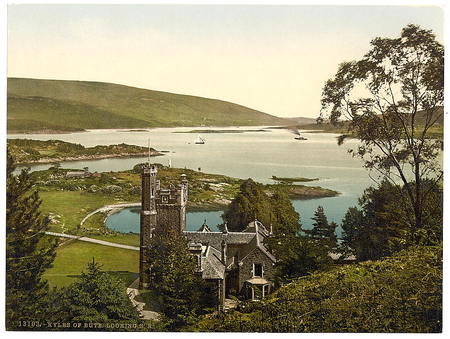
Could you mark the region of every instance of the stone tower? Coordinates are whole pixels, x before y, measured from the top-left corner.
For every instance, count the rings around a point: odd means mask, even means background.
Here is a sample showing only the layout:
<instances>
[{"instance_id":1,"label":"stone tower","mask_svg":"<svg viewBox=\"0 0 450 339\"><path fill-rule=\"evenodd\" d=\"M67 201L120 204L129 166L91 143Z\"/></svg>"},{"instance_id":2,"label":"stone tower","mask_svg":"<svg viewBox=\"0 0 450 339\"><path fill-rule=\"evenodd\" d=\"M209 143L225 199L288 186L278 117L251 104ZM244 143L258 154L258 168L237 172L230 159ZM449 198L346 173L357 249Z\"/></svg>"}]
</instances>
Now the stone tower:
<instances>
[{"instance_id":1,"label":"stone tower","mask_svg":"<svg viewBox=\"0 0 450 339\"><path fill-rule=\"evenodd\" d=\"M157 189L156 196L157 226L158 230L163 231L172 228L181 232L185 231L186 219L186 207L188 195L188 183L184 174L181 177L180 183L176 186L171 185L168 189Z\"/></svg>"},{"instance_id":2,"label":"stone tower","mask_svg":"<svg viewBox=\"0 0 450 339\"><path fill-rule=\"evenodd\" d=\"M154 165L143 165L142 174L142 203L140 219L140 288L147 288L149 285L149 278L150 266L148 248L152 235L154 231L163 232L171 228L183 233L186 223L186 206L188 198L188 182L184 173L181 177L180 183L175 186L171 185L167 190L160 187L160 182L157 178L157 167Z\"/></svg>"},{"instance_id":3,"label":"stone tower","mask_svg":"<svg viewBox=\"0 0 450 339\"><path fill-rule=\"evenodd\" d=\"M140 226L140 288L144 288L148 287L149 279L149 275L148 248L152 234L157 225L157 216L155 200L156 191L159 184L157 180L157 166L147 164L143 166L141 178L141 184L142 190L141 203Z\"/></svg>"}]
</instances>

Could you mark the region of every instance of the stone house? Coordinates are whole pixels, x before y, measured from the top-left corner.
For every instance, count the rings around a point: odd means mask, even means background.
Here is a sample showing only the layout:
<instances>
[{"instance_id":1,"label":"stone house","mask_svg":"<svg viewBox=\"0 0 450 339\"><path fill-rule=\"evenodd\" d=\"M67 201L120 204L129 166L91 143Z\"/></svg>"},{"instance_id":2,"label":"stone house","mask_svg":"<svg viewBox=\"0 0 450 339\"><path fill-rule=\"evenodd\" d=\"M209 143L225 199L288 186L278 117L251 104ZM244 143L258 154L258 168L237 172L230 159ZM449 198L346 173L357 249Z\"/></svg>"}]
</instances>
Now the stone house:
<instances>
[{"instance_id":1,"label":"stone house","mask_svg":"<svg viewBox=\"0 0 450 339\"><path fill-rule=\"evenodd\" d=\"M140 288L149 287L149 276L150 264L147 252L151 237L156 229L164 231L166 229L171 228L183 233L187 239L190 252L196 260L198 274L201 274L202 278L216 285L217 295L219 302L219 311L223 309L225 298L231 295L244 297L255 300L263 298L269 293L273 286L274 266L276 259L264 245L264 239L271 235L264 225L256 220L248 224L242 232L229 232L226 227L223 232L214 232L204 223L196 232L186 231L186 206L188 198L188 183L184 174L177 186L172 186L167 189L161 188L157 175L157 167L153 165L147 165L142 168L142 195L140 245Z\"/></svg>"},{"instance_id":2,"label":"stone house","mask_svg":"<svg viewBox=\"0 0 450 339\"><path fill-rule=\"evenodd\" d=\"M219 297L223 303L223 299L231 295L236 296L240 295L253 300L264 298L270 291L273 286L274 266L276 259L264 245L264 239L271 235L260 221L254 220L241 232L230 232L226 229L222 232L212 232L205 223L197 232L187 231L183 232L188 240L191 252L198 257L197 262L199 271L205 280L216 280L220 290Z\"/></svg>"}]
</instances>

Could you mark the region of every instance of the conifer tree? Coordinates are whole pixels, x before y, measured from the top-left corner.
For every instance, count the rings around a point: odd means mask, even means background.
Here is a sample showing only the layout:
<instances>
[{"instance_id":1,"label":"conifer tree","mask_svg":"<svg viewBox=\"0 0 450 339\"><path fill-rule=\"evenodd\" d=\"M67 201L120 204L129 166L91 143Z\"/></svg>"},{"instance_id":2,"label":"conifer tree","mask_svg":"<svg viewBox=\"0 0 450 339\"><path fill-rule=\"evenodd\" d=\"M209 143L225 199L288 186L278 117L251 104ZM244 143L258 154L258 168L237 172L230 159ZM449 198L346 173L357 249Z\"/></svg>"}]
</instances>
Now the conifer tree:
<instances>
[{"instance_id":1,"label":"conifer tree","mask_svg":"<svg viewBox=\"0 0 450 339\"><path fill-rule=\"evenodd\" d=\"M44 319L46 310L46 301L48 294L48 283L41 278L45 270L51 266L55 256L56 242L50 240L44 233L48 228L49 222L48 218L42 215L39 209L41 202L37 191L33 189L33 183L28 170L22 170L20 174L14 176L15 165L9 151L7 156L6 211L6 327L13 330L17 325L17 321L21 320Z\"/></svg>"},{"instance_id":2,"label":"conifer tree","mask_svg":"<svg viewBox=\"0 0 450 339\"><path fill-rule=\"evenodd\" d=\"M151 288L156 291L161 296L162 302L162 311L168 321L168 326L173 329L186 325L193 317L203 312L206 307L214 307L214 303L218 301L214 293L208 290L208 284L203 281L197 272L197 259L190 254L186 238L176 230L171 229L156 231L151 240L149 252L149 257L151 262L150 281Z\"/></svg>"},{"instance_id":3,"label":"conifer tree","mask_svg":"<svg viewBox=\"0 0 450 339\"><path fill-rule=\"evenodd\" d=\"M65 318L60 321L68 321L90 323L100 322L105 323L124 320L128 322L135 322L139 320L139 315L136 309L131 303L126 293L126 289L124 283L118 278L101 270L101 265L93 260L93 262L88 264L86 272L82 272L80 278L74 283L69 286L65 292L64 298L60 312L66 313Z\"/></svg>"},{"instance_id":4,"label":"conifer tree","mask_svg":"<svg viewBox=\"0 0 450 339\"><path fill-rule=\"evenodd\" d=\"M337 227L336 223L334 222L329 223L322 206L318 206L314 214L313 221L313 228L309 230L305 230L305 233L313 239L322 241L326 241L327 245L330 249L335 247L337 240L335 232L335 228Z\"/></svg>"}]
</instances>

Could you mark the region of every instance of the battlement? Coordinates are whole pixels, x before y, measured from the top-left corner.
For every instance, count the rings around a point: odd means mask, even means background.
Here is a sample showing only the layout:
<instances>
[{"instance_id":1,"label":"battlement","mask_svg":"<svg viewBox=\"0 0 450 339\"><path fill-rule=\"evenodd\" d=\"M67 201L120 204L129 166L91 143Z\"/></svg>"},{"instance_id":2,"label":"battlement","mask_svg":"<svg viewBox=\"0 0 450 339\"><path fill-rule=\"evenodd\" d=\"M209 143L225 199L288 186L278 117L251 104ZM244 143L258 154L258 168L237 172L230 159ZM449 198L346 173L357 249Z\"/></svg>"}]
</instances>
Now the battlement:
<instances>
[{"instance_id":1,"label":"battlement","mask_svg":"<svg viewBox=\"0 0 450 339\"><path fill-rule=\"evenodd\" d=\"M158 171L157 166L155 165L151 165L147 163L142 167L143 171L143 174L151 174L156 175Z\"/></svg>"}]
</instances>

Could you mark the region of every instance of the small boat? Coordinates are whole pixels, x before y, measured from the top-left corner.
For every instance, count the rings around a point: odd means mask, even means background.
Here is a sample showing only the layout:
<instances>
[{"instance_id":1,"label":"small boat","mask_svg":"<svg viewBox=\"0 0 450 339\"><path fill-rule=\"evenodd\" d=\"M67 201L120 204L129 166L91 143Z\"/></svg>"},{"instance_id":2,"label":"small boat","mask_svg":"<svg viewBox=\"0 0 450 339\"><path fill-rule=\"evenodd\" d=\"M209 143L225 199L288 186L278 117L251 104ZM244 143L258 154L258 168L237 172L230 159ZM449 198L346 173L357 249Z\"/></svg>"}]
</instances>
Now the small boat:
<instances>
[{"instance_id":1,"label":"small boat","mask_svg":"<svg viewBox=\"0 0 450 339\"><path fill-rule=\"evenodd\" d=\"M307 138L300 136L298 136L293 139L297 140L309 140Z\"/></svg>"},{"instance_id":2,"label":"small boat","mask_svg":"<svg viewBox=\"0 0 450 339\"><path fill-rule=\"evenodd\" d=\"M295 135L296 135L295 140L308 140L308 139L302 136L301 135L299 130L295 127L288 127L288 130Z\"/></svg>"},{"instance_id":3,"label":"small boat","mask_svg":"<svg viewBox=\"0 0 450 339\"><path fill-rule=\"evenodd\" d=\"M196 140L195 139L195 144L205 144L206 140L200 137L200 136L199 134Z\"/></svg>"}]
</instances>

